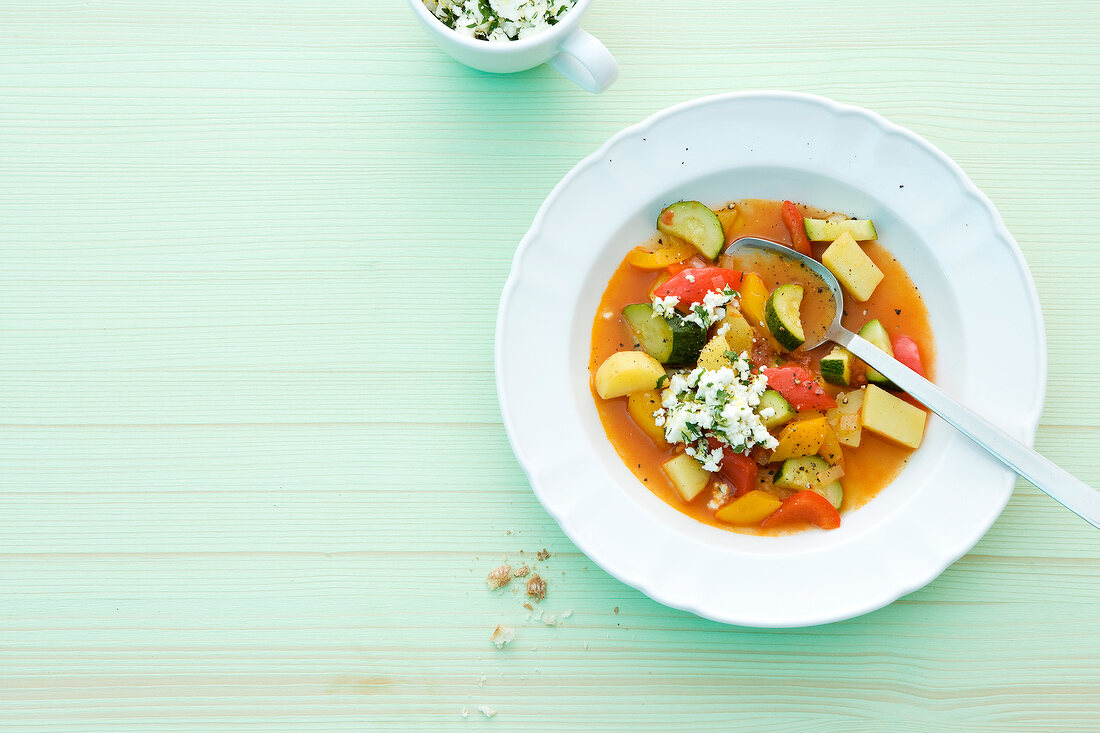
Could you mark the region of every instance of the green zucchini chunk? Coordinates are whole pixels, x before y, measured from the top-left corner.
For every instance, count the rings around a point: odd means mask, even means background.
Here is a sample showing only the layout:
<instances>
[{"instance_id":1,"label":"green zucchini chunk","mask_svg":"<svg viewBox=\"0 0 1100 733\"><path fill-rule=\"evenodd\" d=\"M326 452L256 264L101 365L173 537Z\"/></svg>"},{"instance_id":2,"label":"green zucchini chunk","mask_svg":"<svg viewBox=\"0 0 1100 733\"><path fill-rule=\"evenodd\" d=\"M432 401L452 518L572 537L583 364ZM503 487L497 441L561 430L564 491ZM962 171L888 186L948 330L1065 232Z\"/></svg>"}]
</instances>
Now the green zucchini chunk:
<instances>
[{"instance_id":1,"label":"green zucchini chunk","mask_svg":"<svg viewBox=\"0 0 1100 733\"><path fill-rule=\"evenodd\" d=\"M690 362L696 360L706 341L706 331L697 324L686 322L678 316L667 318L655 314L651 305L645 302L624 307L622 314L638 342L646 352L663 364L677 364Z\"/></svg>"}]
</instances>

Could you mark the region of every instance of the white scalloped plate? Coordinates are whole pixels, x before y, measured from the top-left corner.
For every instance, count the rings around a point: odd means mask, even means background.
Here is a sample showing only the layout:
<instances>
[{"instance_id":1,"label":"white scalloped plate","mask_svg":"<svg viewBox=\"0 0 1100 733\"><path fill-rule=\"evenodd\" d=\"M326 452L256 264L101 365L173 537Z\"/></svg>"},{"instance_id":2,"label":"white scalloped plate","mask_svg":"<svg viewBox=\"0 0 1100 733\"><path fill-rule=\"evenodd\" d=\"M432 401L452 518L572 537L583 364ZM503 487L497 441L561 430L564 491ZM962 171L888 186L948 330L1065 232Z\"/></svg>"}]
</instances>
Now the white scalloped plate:
<instances>
[{"instance_id":1,"label":"white scalloped plate","mask_svg":"<svg viewBox=\"0 0 1100 733\"><path fill-rule=\"evenodd\" d=\"M757 627L798 627L832 622L872 611L927 584L976 544L997 518L1011 495L1015 476L936 418L931 418L924 442L895 481L864 507L845 514L842 528L773 538L742 535L704 525L666 505L636 479L609 444L593 404L587 366L593 317L609 277L630 248L650 235L660 208L678 199L697 199L713 205L740 198L790 199L875 220L881 242L900 260L925 297L936 338L938 384L1028 444L1033 442L1046 389L1046 348L1037 296L1023 257L991 203L947 156L918 136L866 110L802 93L727 93L674 106L620 132L572 169L548 196L519 247L501 299L496 334L496 376L503 421L516 454L538 498L574 543L606 571L664 604L722 622ZM1013 370L991 368L987 355L1001 353L1012 343Z\"/></svg>"}]
</instances>

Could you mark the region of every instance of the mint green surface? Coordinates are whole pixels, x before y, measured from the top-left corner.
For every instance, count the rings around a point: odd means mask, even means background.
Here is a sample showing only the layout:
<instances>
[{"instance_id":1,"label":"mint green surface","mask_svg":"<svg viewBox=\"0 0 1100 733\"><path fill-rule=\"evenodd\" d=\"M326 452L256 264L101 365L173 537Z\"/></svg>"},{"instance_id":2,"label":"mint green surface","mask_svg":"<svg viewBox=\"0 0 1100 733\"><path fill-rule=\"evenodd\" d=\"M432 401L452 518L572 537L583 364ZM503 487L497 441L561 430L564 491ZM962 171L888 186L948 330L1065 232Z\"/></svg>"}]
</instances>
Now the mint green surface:
<instances>
[{"instance_id":1,"label":"mint green surface","mask_svg":"<svg viewBox=\"0 0 1100 733\"><path fill-rule=\"evenodd\" d=\"M436 50L401 0L0 3L0 730L19 732L532 730L539 731L1097 731L1100 721L1100 534L1024 483L986 539L929 586L867 617L809 630L765 631L729 628L660 606L608 576L579 553L535 500L501 429L492 374L495 309L513 252L545 195L568 169L617 130L675 102L724 90L778 88L814 92L870 108L926 137L954 157L1000 209L1033 269L1048 331L1051 376L1038 449L1095 486L1100 485L1099 246L1093 222L1100 205L1100 17L1093 2L782 3L597 0L585 25L615 52L623 74L607 94L592 97L546 68L503 78L470 71ZM553 557L536 565L549 584L545 613L574 612L556 628L527 617L517 585L489 594L483 577L500 562L524 563L545 546ZM498 622L516 627L516 641L500 652L487 639Z\"/></svg>"}]
</instances>

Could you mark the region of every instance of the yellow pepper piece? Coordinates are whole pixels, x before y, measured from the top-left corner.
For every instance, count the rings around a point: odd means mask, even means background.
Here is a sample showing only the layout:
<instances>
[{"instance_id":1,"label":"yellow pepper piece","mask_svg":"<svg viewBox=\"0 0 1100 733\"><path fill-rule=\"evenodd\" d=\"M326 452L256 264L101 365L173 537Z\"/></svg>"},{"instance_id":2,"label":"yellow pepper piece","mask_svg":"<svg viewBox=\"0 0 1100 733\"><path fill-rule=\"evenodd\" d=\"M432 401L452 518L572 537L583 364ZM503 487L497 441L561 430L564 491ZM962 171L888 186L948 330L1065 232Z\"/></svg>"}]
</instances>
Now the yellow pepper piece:
<instances>
[{"instance_id":1,"label":"yellow pepper piece","mask_svg":"<svg viewBox=\"0 0 1100 733\"><path fill-rule=\"evenodd\" d=\"M634 421L656 445L663 447L669 446L665 440L663 427L657 426L652 413L661 408L661 402L659 394L654 391L641 391L633 393L628 396L627 407L628 413Z\"/></svg>"},{"instance_id":2,"label":"yellow pepper piece","mask_svg":"<svg viewBox=\"0 0 1100 733\"><path fill-rule=\"evenodd\" d=\"M743 282L740 288L740 308L752 327L767 330L764 322L765 306L770 292L761 278L757 273L749 272L744 274Z\"/></svg>"},{"instance_id":3,"label":"yellow pepper piece","mask_svg":"<svg viewBox=\"0 0 1100 733\"><path fill-rule=\"evenodd\" d=\"M684 261L694 255L696 251L694 247L684 242L676 242L665 245L654 251L650 251L642 247L636 247L628 253L626 260L629 264L640 269L653 271L663 269L672 264Z\"/></svg>"},{"instance_id":4,"label":"yellow pepper piece","mask_svg":"<svg viewBox=\"0 0 1100 733\"><path fill-rule=\"evenodd\" d=\"M655 291L662 285L670 279L670 274L666 271L659 274L654 282L651 286L648 292L648 298L651 302L655 297Z\"/></svg>"},{"instance_id":5,"label":"yellow pepper piece","mask_svg":"<svg viewBox=\"0 0 1100 733\"><path fill-rule=\"evenodd\" d=\"M832 466L844 466L844 460L840 442L836 432L826 419L827 424L824 438L819 447L818 454L826 460Z\"/></svg>"},{"instance_id":6,"label":"yellow pepper piece","mask_svg":"<svg viewBox=\"0 0 1100 733\"><path fill-rule=\"evenodd\" d=\"M782 502L770 493L762 490L753 490L717 510L714 515L720 521L737 525L751 525L758 524L780 507Z\"/></svg>"},{"instance_id":7,"label":"yellow pepper piece","mask_svg":"<svg viewBox=\"0 0 1100 733\"><path fill-rule=\"evenodd\" d=\"M722 207L715 212L722 226L727 245L732 241L735 231L735 227L741 218L741 212L740 207L732 209L726 207Z\"/></svg>"},{"instance_id":8,"label":"yellow pepper piece","mask_svg":"<svg viewBox=\"0 0 1100 733\"><path fill-rule=\"evenodd\" d=\"M783 428L778 437L778 444L771 457L771 461L781 461L791 458L816 455L822 444L826 439L826 434L829 429L828 420L823 416L799 420L789 423Z\"/></svg>"}]
</instances>

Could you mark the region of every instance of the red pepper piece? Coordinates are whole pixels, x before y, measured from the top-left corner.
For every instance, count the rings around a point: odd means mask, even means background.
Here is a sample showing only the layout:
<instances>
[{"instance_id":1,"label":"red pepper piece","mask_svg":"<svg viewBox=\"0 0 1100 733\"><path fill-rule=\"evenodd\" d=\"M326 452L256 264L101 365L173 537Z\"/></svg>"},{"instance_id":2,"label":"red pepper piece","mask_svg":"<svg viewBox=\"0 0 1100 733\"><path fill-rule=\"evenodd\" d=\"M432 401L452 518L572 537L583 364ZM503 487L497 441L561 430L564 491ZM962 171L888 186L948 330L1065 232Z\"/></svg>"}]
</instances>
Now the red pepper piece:
<instances>
[{"instance_id":1,"label":"red pepper piece","mask_svg":"<svg viewBox=\"0 0 1100 733\"><path fill-rule=\"evenodd\" d=\"M759 468L755 461L743 454L734 451L731 447L712 436L708 436L708 446L710 450L721 447L723 451L723 456L720 463L719 473L731 483L734 489L733 498L738 498L746 493L757 488L757 476Z\"/></svg>"},{"instance_id":2,"label":"red pepper piece","mask_svg":"<svg viewBox=\"0 0 1100 733\"><path fill-rule=\"evenodd\" d=\"M702 303L705 295L709 292L720 292L727 287L738 291L743 280L743 274L736 270L713 267L705 268L687 268L675 274L666 282L654 290L654 297L664 298L671 295L678 298L677 308L684 312L689 312L693 304Z\"/></svg>"},{"instance_id":3,"label":"red pepper piece","mask_svg":"<svg viewBox=\"0 0 1100 733\"><path fill-rule=\"evenodd\" d=\"M757 476L759 468L753 460L743 454L734 452L728 446L724 448L724 454L720 469L721 474L729 480L735 489L733 496L737 498L757 488Z\"/></svg>"},{"instance_id":4,"label":"red pepper piece","mask_svg":"<svg viewBox=\"0 0 1100 733\"><path fill-rule=\"evenodd\" d=\"M802 214L794 203L790 201L783 201L781 215L784 223L789 231L791 236L793 249L807 256L812 256L811 245L805 230L804 219Z\"/></svg>"},{"instance_id":5,"label":"red pepper piece","mask_svg":"<svg viewBox=\"0 0 1100 733\"><path fill-rule=\"evenodd\" d=\"M769 528L795 522L809 522L823 529L834 529L839 527L841 523L839 512L822 496L814 491L804 490L796 493L784 501L781 506L777 509L762 522L761 528Z\"/></svg>"},{"instance_id":6,"label":"red pepper piece","mask_svg":"<svg viewBox=\"0 0 1100 733\"><path fill-rule=\"evenodd\" d=\"M892 344L895 358L904 365L923 377L925 375L918 347L916 343L912 338L902 335L898 335L893 338Z\"/></svg>"},{"instance_id":7,"label":"red pepper piece","mask_svg":"<svg viewBox=\"0 0 1100 733\"><path fill-rule=\"evenodd\" d=\"M836 406L836 401L826 393L821 385L807 369L794 365L787 365L779 368L768 367L761 370L767 378L767 386L781 394L796 410L813 409L828 409Z\"/></svg>"}]
</instances>

